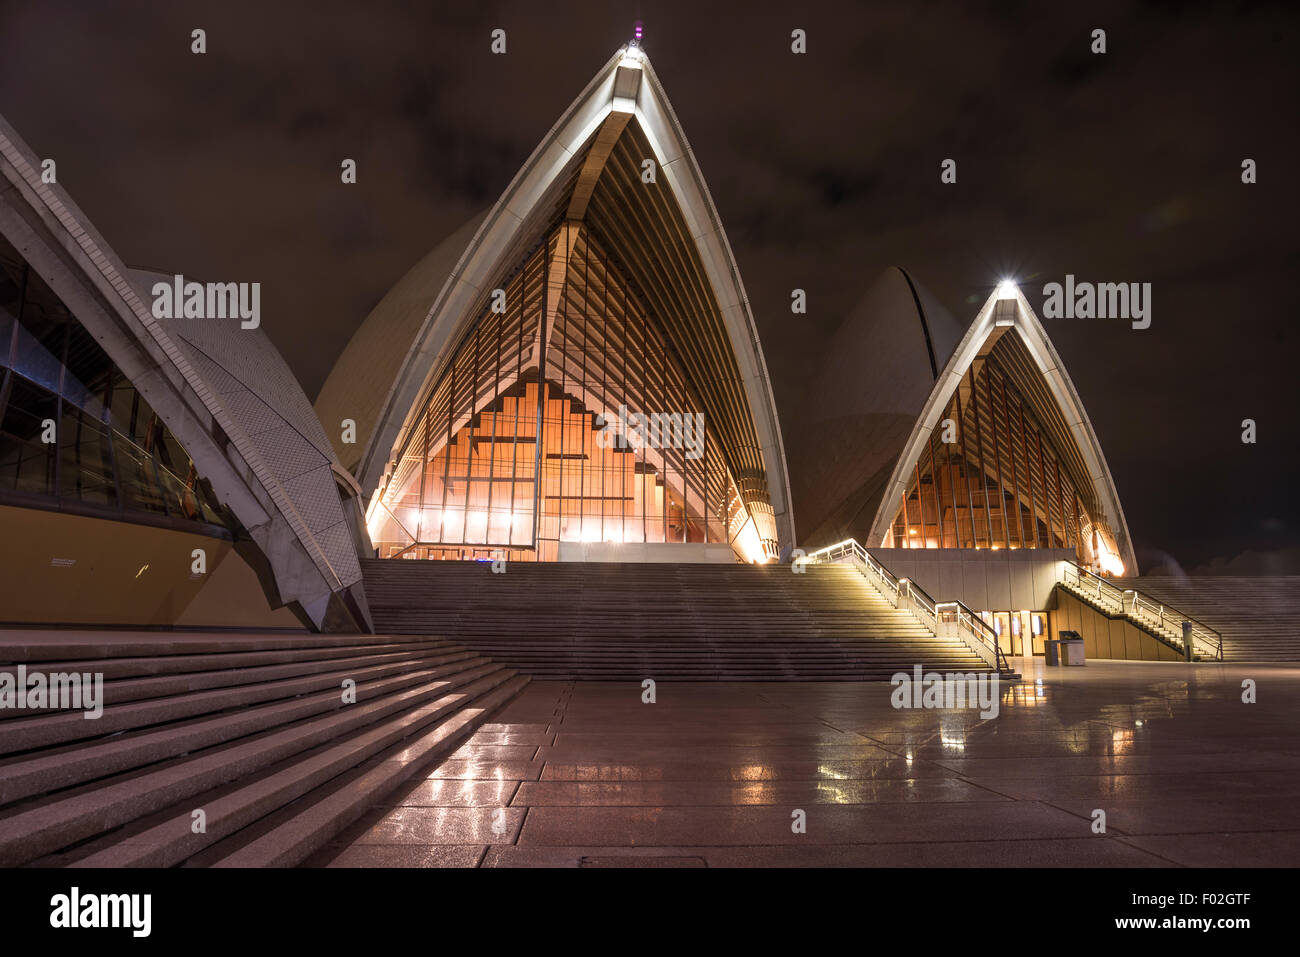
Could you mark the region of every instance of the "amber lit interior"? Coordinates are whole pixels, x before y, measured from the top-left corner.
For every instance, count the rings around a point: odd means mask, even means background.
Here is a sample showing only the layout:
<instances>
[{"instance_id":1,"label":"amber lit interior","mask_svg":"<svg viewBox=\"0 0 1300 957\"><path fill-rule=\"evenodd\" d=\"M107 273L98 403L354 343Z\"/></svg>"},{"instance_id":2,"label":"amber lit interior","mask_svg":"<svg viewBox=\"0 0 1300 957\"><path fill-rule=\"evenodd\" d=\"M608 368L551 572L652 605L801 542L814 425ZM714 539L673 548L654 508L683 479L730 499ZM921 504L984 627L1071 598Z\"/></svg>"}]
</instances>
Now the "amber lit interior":
<instances>
[{"instance_id":1,"label":"amber lit interior","mask_svg":"<svg viewBox=\"0 0 1300 957\"><path fill-rule=\"evenodd\" d=\"M890 548L1073 548L1081 564L1098 567L1110 574L1124 574L1111 531L1091 499L1087 472L1057 408L1032 372L1032 360L1017 336L998 330L967 370L911 471L909 483L884 544Z\"/></svg>"},{"instance_id":2,"label":"amber lit interior","mask_svg":"<svg viewBox=\"0 0 1300 957\"><path fill-rule=\"evenodd\" d=\"M370 533L381 557L468 559L557 560L560 542L729 544L740 560L763 560L774 554L771 513L763 488L745 496L673 346L629 280L583 224L565 222L525 259L521 268L503 284L504 298L489 299L439 380L425 398L382 492L374 498L369 515ZM704 432L689 444L666 432L646 444L630 429L612 440L609 426L631 415L696 416Z\"/></svg>"}]
</instances>

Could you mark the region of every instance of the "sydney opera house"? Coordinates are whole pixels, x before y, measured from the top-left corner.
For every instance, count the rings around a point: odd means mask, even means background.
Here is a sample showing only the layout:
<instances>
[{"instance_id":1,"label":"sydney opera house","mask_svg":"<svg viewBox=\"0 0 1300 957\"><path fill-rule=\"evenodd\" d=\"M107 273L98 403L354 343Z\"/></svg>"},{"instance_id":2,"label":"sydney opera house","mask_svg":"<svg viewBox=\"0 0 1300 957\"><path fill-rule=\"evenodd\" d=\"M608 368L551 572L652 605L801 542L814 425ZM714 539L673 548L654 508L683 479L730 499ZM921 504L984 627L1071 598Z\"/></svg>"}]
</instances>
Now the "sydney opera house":
<instances>
[{"instance_id":1,"label":"sydney opera house","mask_svg":"<svg viewBox=\"0 0 1300 957\"><path fill-rule=\"evenodd\" d=\"M958 322L902 269L885 274L845 324L802 408L799 539L787 452L750 304L704 178L648 60L633 46L617 54L574 102L493 207L444 240L407 272L357 328L313 407L263 332L226 319L155 317L152 288L172 276L126 268L58 186L41 182L39 162L6 127L4 495L8 526L65 562L8 570L25 605L10 620L212 625L202 591L220 579L236 595L259 581L270 624L288 622L270 612L287 606L308 629L372 630L358 558L541 561L772 562L852 537L871 549L1063 550L1083 567L1121 576L1136 569L1119 500L1085 411L1037 318L1014 286L1001 287L968 326ZM671 418L677 442L625 427L634 415ZM202 590L187 561L164 560L160 548L187 556L195 543L210 553ZM79 608L54 613L63 588L75 588ZM40 441L46 419L59 422L57 443ZM682 423L702 425L697 442L681 442ZM622 441L603 441L611 424L624 426ZM112 560L86 553L111 540Z\"/></svg>"},{"instance_id":2,"label":"sydney opera house","mask_svg":"<svg viewBox=\"0 0 1300 957\"><path fill-rule=\"evenodd\" d=\"M1015 283L1001 283L973 316L954 317L904 268L885 271L838 328L819 375L779 417L753 309L706 181L650 62L634 43L616 53L565 111L493 206L432 247L360 322L313 403L263 331L223 317L159 315L153 289L173 276L126 266L59 184L44 182L38 155L0 120L0 621L37 640L6 639L5 665L106 660L108 708L94 735L129 734L110 746L56 714L0 722L0 751L21 755L11 786L0 786L0 861L287 863L303 856L243 831L271 806L230 792L242 778L346 746L338 767L371 767L415 729L446 734L448 687L489 715L532 677L878 678L921 661L1010 675L1007 657L1040 655L1063 630L1082 635L1089 659L1220 660L1241 652L1245 638L1170 581L1141 579L1118 490L1082 401L1044 327ZM232 811L210 810L207 837L168 829L199 796L220 788ZM334 710L340 660L355 658L367 713L352 718ZM319 807L345 799L307 765L276 800L323 793ZM80 804L87 782L108 776L120 799L93 812ZM769 636L794 643L804 633L826 656L801 659ZM184 761L186 782L150 783L170 761ZM694 637L707 651L667 650L667 631ZM63 643L39 637L54 626L100 637ZM246 756L227 758L238 735L249 735ZM612 601L626 610L615 625L599 609ZM659 596L642 614L632 606L644 591ZM126 842L102 836L135 827Z\"/></svg>"}]
</instances>

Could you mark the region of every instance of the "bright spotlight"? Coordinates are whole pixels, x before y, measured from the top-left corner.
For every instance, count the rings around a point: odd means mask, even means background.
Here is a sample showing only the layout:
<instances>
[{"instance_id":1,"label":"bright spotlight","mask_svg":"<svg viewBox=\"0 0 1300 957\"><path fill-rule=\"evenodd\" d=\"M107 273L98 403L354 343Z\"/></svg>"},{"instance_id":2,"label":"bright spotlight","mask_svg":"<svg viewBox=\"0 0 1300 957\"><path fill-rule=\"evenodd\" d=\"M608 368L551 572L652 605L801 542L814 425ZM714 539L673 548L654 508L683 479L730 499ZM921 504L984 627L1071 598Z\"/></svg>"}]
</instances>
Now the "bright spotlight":
<instances>
[{"instance_id":1,"label":"bright spotlight","mask_svg":"<svg viewBox=\"0 0 1300 957\"><path fill-rule=\"evenodd\" d=\"M1000 283L997 289L998 300L1016 298L1018 291L1017 285L1013 280L1007 279L1003 279Z\"/></svg>"}]
</instances>

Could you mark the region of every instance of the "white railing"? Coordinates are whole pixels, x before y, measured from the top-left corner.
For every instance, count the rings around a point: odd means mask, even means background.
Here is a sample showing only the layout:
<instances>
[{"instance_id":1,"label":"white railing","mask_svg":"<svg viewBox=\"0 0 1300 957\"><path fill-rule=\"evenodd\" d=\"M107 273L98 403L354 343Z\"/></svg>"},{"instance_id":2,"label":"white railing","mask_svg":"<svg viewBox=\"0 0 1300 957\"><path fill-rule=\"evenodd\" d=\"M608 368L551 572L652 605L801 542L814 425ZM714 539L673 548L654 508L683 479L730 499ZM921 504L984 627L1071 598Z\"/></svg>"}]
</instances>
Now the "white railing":
<instances>
[{"instance_id":1,"label":"white railing","mask_svg":"<svg viewBox=\"0 0 1300 957\"><path fill-rule=\"evenodd\" d=\"M1011 671L1000 647L997 634L986 622L960 600L937 602L917 584L909 579L896 577L854 539L848 539L811 553L797 561L807 564L832 563L851 563L872 582L893 607L912 611L939 637L955 638L962 641L994 670Z\"/></svg>"},{"instance_id":2,"label":"white railing","mask_svg":"<svg viewBox=\"0 0 1300 957\"><path fill-rule=\"evenodd\" d=\"M1059 581L1082 597L1095 600L1104 607L1129 619L1141 627L1152 630L1168 642L1187 653L1183 638L1183 622L1190 624L1192 656L1212 660L1222 660L1222 637L1217 631L1163 603L1132 588L1126 589L1068 560L1062 560Z\"/></svg>"}]
</instances>

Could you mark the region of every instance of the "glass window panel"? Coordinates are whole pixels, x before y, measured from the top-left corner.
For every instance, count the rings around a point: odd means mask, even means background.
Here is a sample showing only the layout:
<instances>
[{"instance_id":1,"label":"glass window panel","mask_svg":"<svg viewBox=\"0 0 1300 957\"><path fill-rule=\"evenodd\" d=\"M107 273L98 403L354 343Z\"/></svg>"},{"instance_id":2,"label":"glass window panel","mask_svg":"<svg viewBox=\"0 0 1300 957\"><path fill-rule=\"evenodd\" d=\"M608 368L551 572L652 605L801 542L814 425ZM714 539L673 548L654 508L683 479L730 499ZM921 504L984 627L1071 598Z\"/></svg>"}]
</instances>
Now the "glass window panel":
<instances>
[{"instance_id":1,"label":"glass window panel","mask_svg":"<svg viewBox=\"0 0 1300 957\"><path fill-rule=\"evenodd\" d=\"M166 511L154 461L145 451L117 433L114 437L114 450L118 467L123 507L130 509L165 515Z\"/></svg>"},{"instance_id":2,"label":"glass window panel","mask_svg":"<svg viewBox=\"0 0 1300 957\"><path fill-rule=\"evenodd\" d=\"M63 417L59 427L58 443L60 451L60 494L90 504L110 505L117 501L112 465L112 456L108 429L87 414L65 404Z\"/></svg>"},{"instance_id":3,"label":"glass window panel","mask_svg":"<svg viewBox=\"0 0 1300 957\"><path fill-rule=\"evenodd\" d=\"M18 376L12 376L10 396L0 423L0 486L26 492L53 494L55 444L42 442L46 421L54 422L58 414L57 396Z\"/></svg>"}]
</instances>

